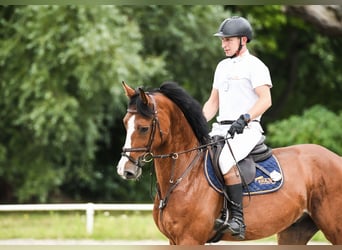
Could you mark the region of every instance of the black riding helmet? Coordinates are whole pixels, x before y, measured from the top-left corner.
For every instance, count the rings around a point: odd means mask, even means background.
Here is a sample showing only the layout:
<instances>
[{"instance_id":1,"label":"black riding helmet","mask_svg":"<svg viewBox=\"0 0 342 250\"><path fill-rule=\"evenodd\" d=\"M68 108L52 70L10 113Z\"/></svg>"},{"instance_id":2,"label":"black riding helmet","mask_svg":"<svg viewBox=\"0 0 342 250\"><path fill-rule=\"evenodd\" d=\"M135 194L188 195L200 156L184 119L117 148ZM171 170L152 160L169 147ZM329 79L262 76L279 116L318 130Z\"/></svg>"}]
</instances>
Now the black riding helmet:
<instances>
[{"instance_id":1,"label":"black riding helmet","mask_svg":"<svg viewBox=\"0 0 342 250\"><path fill-rule=\"evenodd\" d=\"M221 24L219 28L217 33L214 34L214 36L223 37L241 37L246 36L247 38L247 42L248 42L252 40L252 28L249 22L249 21L242 17L237 16L233 16L233 17L225 19Z\"/></svg>"}]
</instances>

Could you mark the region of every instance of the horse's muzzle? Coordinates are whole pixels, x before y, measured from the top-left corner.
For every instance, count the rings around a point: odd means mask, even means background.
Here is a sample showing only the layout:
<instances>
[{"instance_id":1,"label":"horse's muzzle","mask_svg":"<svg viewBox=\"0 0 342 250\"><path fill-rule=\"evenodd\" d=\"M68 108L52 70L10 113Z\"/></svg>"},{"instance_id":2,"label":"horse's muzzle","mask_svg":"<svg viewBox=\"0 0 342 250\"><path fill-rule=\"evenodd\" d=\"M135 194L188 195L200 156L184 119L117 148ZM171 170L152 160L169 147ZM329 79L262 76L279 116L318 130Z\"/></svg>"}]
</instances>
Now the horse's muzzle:
<instances>
[{"instance_id":1,"label":"horse's muzzle","mask_svg":"<svg viewBox=\"0 0 342 250\"><path fill-rule=\"evenodd\" d=\"M128 160L124 158L122 158L119 163L117 167L117 173L124 179L130 180L134 180L138 179L141 175L142 174L142 170L141 167L138 166L130 161L126 161Z\"/></svg>"},{"instance_id":2,"label":"horse's muzzle","mask_svg":"<svg viewBox=\"0 0 342 250\"><path fill-rule=\"evenodd\" d=\"M124 170L123 177L128 180L134 180L138 179L141 175L142 173L142 169L138 167L137 166L134 170L130 169L128 169Z\"/></svg>"}]
</instances>

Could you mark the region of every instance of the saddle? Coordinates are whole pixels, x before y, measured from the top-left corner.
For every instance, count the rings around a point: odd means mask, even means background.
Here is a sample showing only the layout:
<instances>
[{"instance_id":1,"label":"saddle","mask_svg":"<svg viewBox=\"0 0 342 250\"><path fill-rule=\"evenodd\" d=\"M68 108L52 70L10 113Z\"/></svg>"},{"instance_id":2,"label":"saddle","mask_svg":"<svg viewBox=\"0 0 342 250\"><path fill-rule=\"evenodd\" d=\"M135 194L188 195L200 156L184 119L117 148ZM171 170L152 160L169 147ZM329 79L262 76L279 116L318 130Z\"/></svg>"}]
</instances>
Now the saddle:
<instances>
[{"instance_id":1,"label":"saddle","mask_svg":"<svg viewBox=\"0 0 342 250\"><path fill-rule=\"evenodd\" d=\"M257 168L269 175L272 175L267 170L257 163L266 160L272 156L272 149L264 143L266 138L264 134L260 140L247 157L239 161L237 165L244 183L246 185L250 184L254 180L256 173ZM212 160L213 168L217 177L221 183L224 183L223 177L220 171L219 164L219 157L225 143L224 137L220 136L212 136L212 142L215 142L209 150L210 155Z\"/></svg>"}]
</instances>

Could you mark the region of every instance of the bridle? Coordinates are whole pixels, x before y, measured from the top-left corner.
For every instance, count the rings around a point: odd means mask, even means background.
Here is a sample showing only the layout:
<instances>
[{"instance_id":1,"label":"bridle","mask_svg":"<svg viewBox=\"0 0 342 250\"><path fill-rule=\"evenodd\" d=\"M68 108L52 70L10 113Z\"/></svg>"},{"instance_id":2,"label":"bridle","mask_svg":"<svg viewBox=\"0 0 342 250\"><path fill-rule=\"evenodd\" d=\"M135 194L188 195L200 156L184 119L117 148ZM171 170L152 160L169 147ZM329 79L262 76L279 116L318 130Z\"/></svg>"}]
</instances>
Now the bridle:
<instances>
[{"instance_id":1,"label":"bridle","mask_svg":"<svg viewBox=\"0 0 342 250\"><path fill-rule=\"evenodd\" d=\"M123 148L122 151L121 155L128 158L129 162L130 161L138 167L142 167L147 163L151 162L154 158L156 158L153 154L151 150L157 128L158 126L159 130L159 133L162 141L162 139L163 135L158 118L157 113L157 109L155 100L153 95L149 95L152 101L153 107L152 105L153 115L150 127L151 127L151 131L147 145L147 146L143 147L131 148ZM126 153L129 152L140 152L144 153L143 155L139 156L137 160ZM134 114L138 113L137 109L133 109L129 108L128 107L127 112Z\"/></svg>"},{"instance_id":2,"label":"bridle","mask_svg":"<svg viewBox=\"0 0 342 250\"><path fill-rule=\"evenodd\" d=\"M178 159L179 155L198 150L201 151L207 148L216 142L212 142L207 144L201 145L185 150L178 152L174 152L167 154L154 155L151 150L153 141L154 141L155 135L158 127L161 140L162 140L163 134L160 125L158 117L157 106L153 95L148 95L152 99L153 107L153 115L150 127L151 127L151 131L149 139L146 147L128 148L123 148L121 155L128 158L128 160L134 164L141 169L146 163L152 162L156 158L162 159L160 158L171 158L174 160ZM126 153L129 152L140 152L145 153L139 156L137 160ZM137 109L127 108L127 112L134 114L138 113Z\"/></svg>"},{"instance_id":3,"label":"bridle","mask_svg":"<svg viewBox=\"0 0 342 250\"><path fill-rule=\"evenodd\" d=\"M123 148L121 155L128 158L128 160L134 164L141 169L146 163L152 162L156 158L171 158L175 160L178 159L179 155L198 150L206 149L211 145L215 143L210 143L191 148L183 151L178 152L174 152L167 154L154 155L152 151L152 144L154 140L157 129L159 129L159 134L162 141L163 133L161 129L158 117L158 113L157 106L154 96L150 94L148 94L152 101L153 107L152 105L153 115L150 127L151 127L151 132L148 141L147 146L143 147L129 148ZM129 152L140 152L145 153L139 156L137 160L127 154ZM138 112L136 108L128 108L127 111L128 113L137 114Z\"/></svg>"},{"instance_id":4,"label":"bridle","mask_svg":"<svg viewBox=\"0 0 342 250\"><path fill-rule=\"evenodd\" d=\"M164 195L161 194L160 189L157 184L157 194L159 202L159 207L161 222L163 217L163 210L166 206L173 191L181 182L191 171L196 164L196 163L200 158L203 152L204 152L211 146L218 142L211 142L178 152L174 152L167 154L154 155L152 151L152 145L156 135L156 131L159 130L159 134L162 141L163 135L158 117L157 105L154 96L146 93L150 97L152 101L152 111L151 130L148 142L145 147L123 148L121 154L123 157L127 157L129 161L139 168L141 168L147 163L151 162L157 158L172 158L171 171L171 175L169 179L169 187ZM194 157L191 161L185 168L178 178L174 176L176 164L179 155L188 153L194 151L198 151ZM136 159L128 154L126 154L130 152L141 152L142 154ZM128 108L126 112L133 114L139 114L137 108ZM151 177L153 172L155 168L151 168ZM152 189L152 181L151 183L151 191Z\"/></svg>"},{"instance_id":5,"label":"bridle","mask_svg":"<svg viewBox=\"0 0 342 250\"><path fill-rule=\"evenodd\" d=\"M167 154L163 154L157 155L153 154L152 150L152 146L157 130L159 130L160 137L162 141L163 134L160 125L159 121L158 116L157 106L153 95L147 95L151 98L153 106L152 105L153 115L150 127L151 127L151 132L148 141L147 146L143 147L129 148L123 148L121 155L128 158L128 160L141 169L146 163L152 162L156 158L172 158L171 171L171 175L169 181L170 185L163 199L159 189L157 187L159 202L159 208L161 212L166 205L172 192L179 184L190 172L197 162L204 151L208 149L208 147L216 143L217 142L211 142L178 152L174 152ZM178 178L173 178L175 177L173 174L175 170L176 165L176 161L181 154L185 154L193 151L197 151L196 155ZM142 152L143 154L136 159L129 155L128 152ZM140 113L136 108L128 108L127 112L134 114Z\"/></svg>"}]
</instances>

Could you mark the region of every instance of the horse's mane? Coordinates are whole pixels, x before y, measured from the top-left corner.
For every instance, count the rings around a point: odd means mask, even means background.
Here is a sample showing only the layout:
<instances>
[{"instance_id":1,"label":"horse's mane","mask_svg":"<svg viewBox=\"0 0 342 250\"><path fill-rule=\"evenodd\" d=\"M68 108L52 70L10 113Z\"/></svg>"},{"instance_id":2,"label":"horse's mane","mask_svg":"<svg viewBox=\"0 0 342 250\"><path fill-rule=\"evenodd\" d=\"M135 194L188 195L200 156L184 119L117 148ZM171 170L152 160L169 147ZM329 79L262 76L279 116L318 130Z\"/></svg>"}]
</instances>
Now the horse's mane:
<instances>
[{"instance_id":1,"label":"horse's mane","mask_svg":"<svg viewBox=\"0 0 342 250\"><path fill-rule=\"evenodd\" d=\"M168 98L173 102L180 108L187 120L193 131L195 135L198 140L202 145L208 143L209 137L209 129L208 124L203 114L201 106L199 102L192 97L182 88L178 84L174 82L165 82L158 88L148 92L150 95L157 92L162 94ZM143 115L148 117L152 115L154 111L143 104L139 97L137 98L138 94L131 98L129 105L135 105L139 113Z\"/></svg>"},{"instance_id":2,"label":"horse's mane","mask_svg":"<svg viewBox=\"0 0 342 250\"><path fill-rule=\"evenodd\" d=\"M183 113L193 130L197 138L201 144L207 144L209 136L209 131L208 124L204 116L202 111L202 107L198 101L193 98L182 88L176 83L172 82L164 82L159 89L160 92L167 97L177 105L181 109Z\"/></svg>"}]
</instances>

